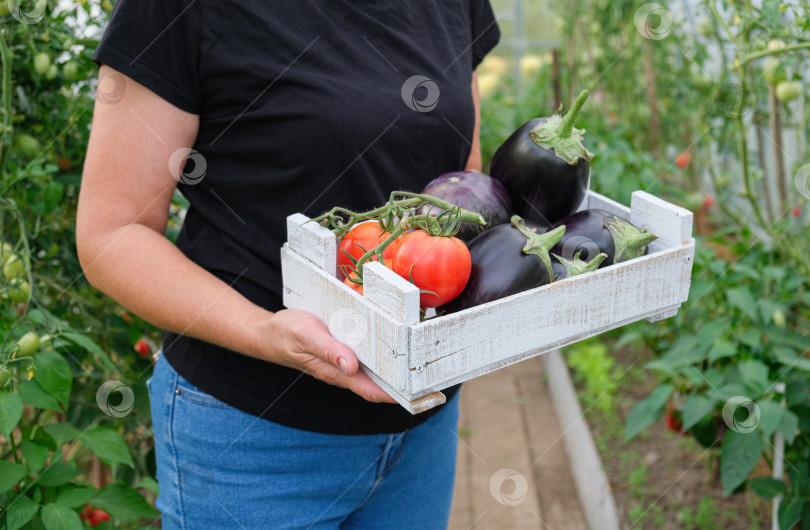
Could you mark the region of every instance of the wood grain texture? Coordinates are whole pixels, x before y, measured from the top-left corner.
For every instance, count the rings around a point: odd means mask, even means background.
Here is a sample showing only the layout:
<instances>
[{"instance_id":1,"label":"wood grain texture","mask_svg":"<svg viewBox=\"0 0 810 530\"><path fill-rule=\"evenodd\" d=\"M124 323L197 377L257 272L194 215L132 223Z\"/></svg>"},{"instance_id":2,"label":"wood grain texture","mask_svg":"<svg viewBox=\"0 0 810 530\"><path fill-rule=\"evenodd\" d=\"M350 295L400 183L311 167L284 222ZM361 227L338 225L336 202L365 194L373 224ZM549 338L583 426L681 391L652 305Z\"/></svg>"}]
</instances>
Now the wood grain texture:
<instances>
[{"instance_id":1,"label":"wood grain texture","mask_svg":"<svg viewBox=\"0 0 810 530\"><path fill-rule=\"evenodd\" d=\"M376 262L370 262L363 265L363 281L364 297L381 310L385 312L395 320L407 325L418 324L420 316L420 289L380 263Z\"/></svg>"},{"instance_id":2,"label":"wood grain texture","mask_svg":"<svg viewBox=\"0 0 810 530\"><path fill-rule=\"evenodd\" d=\"M667 202L643 191L634 191L631 198L631 213L630 222L636 226L647 230L658 235L658 239L649 250L654 251L660 248L670 248L687 243L692 240L693 215L690 211Z\"/></svg>"},{"instance_id":3,"label":"wood grain texture","mask_svg":"<svg viewBox=\"0 0 810 530\"><path fill-rule=\"evenodd\" d=\"M412 414L418 414L439 405L446 403L446 396L441 392L434 392L424 396L416 398L412 398L404 395L391 386L366 366L361 363L361 369L379 386L402 406Z\"/></svg>"},{"instance_id":4,"label":"wood grain texture","mask_svg":"<svg viewBox=\"0 0 810 530\"><path fill-rule=\"evenodd\" d=\"M588 209L601 209L606 211L621 218L629 221L630 217L630 209L622 204L609 198L590 190L589 195Z\"/></svg>"},{"instance_id":5,"label":"wood grain texture","mask_svg":"<svg viewBox=\"0 0 810 530\"><path fill-rule=\"evenodd\" d=\"M302 214L295 214L287 217L287 227L288 243L290 248L317 266L333 275L337 275L337 242L333 233L328 229L310 221L310 219Z\"/></svg>"},{"instance_id":6,"label":"wood grain texture","mask_svg":"<svg viewBox=\"0 0 810 530\"><path fill-rule=\"evenodd\" d=\"M392 387L405 395L410 396L407 386L407 325L395 320L365 299L334 276L320 269L284 244L282 251L283 303L287 308L303 310L313 314L325 322L333 336L350 347L365 366L372 370Z\"/></svg>"},{"instance_id":7,"label":"wood grain texture","mask_svg":"<svg viewBox=\"0 0 810 530\"><path fill-rule=\"evenodd\" d=\"M694 247L692 243L595 271L589 274L564 280L410 327L410 352L409 363L412 393L441 389L524 358L583 339L640 319L654 316L687 300Z\"/></svg>"}]
</instances>

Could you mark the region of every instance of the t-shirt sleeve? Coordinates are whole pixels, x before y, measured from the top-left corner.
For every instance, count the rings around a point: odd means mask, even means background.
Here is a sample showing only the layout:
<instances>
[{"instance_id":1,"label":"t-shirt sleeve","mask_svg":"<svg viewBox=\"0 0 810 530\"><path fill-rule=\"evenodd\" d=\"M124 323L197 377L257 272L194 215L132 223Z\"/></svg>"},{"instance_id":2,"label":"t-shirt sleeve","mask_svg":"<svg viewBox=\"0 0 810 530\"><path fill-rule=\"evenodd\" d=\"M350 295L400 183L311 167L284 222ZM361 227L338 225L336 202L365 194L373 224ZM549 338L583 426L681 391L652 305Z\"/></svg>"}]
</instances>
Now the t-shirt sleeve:
<instances>
[{"instance_id":1,"label":"t-shirt sleeve","mask_svg":"<svg viewBox=\"0 0 810 530\"><path fill-rule=\"evenodd\" d=\"M177 107L191 113L198 114L200 109L199 57L200 39L199 0L118 0L104 34L93 56L93 60L99 65L104 64L122 73L148 88Z\"/></svg>"},{"instance_id":2,"label":"t-shirt sleeve","mask_svg":"<svg viewBox=\"0 0 810 530\"><path fill-rule=\"evenodd\" d=\"M489 0L471 0L472 45L472 67L474 71L486 55L496 46L500 39L501 34Z\"/></svg>"}]
</instances>

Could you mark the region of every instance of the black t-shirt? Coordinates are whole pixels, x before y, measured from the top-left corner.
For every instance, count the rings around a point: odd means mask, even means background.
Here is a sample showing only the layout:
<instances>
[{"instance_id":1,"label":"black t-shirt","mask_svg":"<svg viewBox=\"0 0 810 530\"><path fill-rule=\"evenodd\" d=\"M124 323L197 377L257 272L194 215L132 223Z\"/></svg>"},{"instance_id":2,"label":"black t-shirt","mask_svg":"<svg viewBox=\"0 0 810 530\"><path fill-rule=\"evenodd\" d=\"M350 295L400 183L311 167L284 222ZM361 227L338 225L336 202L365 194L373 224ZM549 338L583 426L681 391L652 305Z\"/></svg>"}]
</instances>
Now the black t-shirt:
<instances>
[{"instance_id":1,"label":"black t-shirt","mask_svg":"<svg viewBox=\"0 0 810 530\"><path fill-rule=\"evenodd\" d=\"M392 190L420 191L428 181L442 173L463 169L469 155L475 116L470 87L472 71L501 36L488 0L432 0L416 2L397 0L358 0L254 2L227 0L119 0L93 60L126 74L181 109L200 115L199 133L193 148L202 155L178 187L191 204L176 244L184 254L259 305L273 311L281 309L280 247L286 240L286 216L299 212L312 217L338 204L360 212L384 204ZM349 391L325 384L296 370L265 362L192 338L165 333L164 352L172 366L194 385L239 409L291 427L327 433L360 434L399 432L423 422L437 409L413 416L398 405L369 403Z\"/></svg>"}]
</instances>

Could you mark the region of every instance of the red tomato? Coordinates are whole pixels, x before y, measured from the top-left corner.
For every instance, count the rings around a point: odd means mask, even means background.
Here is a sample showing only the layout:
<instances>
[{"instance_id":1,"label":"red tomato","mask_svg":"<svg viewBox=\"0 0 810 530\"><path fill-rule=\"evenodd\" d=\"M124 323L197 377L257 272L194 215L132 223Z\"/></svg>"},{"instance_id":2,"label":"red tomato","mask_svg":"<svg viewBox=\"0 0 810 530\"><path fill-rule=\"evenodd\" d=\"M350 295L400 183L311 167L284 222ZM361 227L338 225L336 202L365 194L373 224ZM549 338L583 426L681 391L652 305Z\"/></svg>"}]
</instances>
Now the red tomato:
<instances>
[{"instance_id":1,"label":"red tomato","mask_svg":"<svg viewBox=\"0 0 810 530\"><path fill-rule=\"evenodd\" d=\"M354 226L350 232L343 238L338 249L337 262L339 271L344 271L343 266L352 266L351 260L346 256L346 252L356 259L359 259L366 251L370 250L390 236L390 233L381 229L377 221L369 221ZM384 252L386 262L391 254L391 244Z\"/></svg>"},{"instance_id":2,"label":"red tomato","mask_svg":"<svg viewBox=\"0 0 810 530\"><path fill-rule=\"evenodd\" d=\"M89 526L94 527L98 526L101 522L109 522L110 518L109 514L103 510L97 509L92 512L88 518L87 523Z\"/></svg>"},{"instance_id":3,"label":"red tomato","mask_svg":"<svg viewBox=\"0 0 810 530\"><path fill-rule=\"evenodd\" d=\"M801 213L801 209L798 207L794 207L792 211L793 216L796 218L800 217Z\"/></svg>"},{"instance_id":4,"label":"red tomato","mask_svg":"<svg viewBox=\"0 0 810 530\"><path fill-rule=\"evenodd\" d=\"M144 357L148 357L151 353L151 348L147 341L140 337L134 346L134 350Z\"/></svg>"},{"instance_id":5,"label":"red tomato","mask_svg":"<svg viewBox=\"0 0 810 530\"><path fill-rule=\"evenodd\" d=\"M706 195L704 198L703 203L703 207L705 208L709 208L715 205L716 203L714 197L710 195Z\"/></svg>"},{"instance_id":6,"label":"red tomato","mask_svg":"<svg viewBox=\"0 0 810 530\"><path fill-rule=\"evenodd\" d=\"M471 259L469 251L462 241L454 237L434 237L421 230L415 230L404 235L398 244L393 255L393 270L405 279L413 279L413 283L423 290L432 291L432 293L421 293L420 304L423 307L435 307L445 304L458 296L467 284L471 270Z\"/></svg>"},{"instance_id":7,"label":"red tomato","mask_svg":"<svg viewBox=\"0 0 810 530\"><path fill-rule=\"evenodd\" d=\"M355 278L356 274L350 271L349 275L350 276L344 279L344 284L350 287L361 295L364 293L363 289L363 285L357 284L353 282L348 278ZM385 259L384 264L387 268L392 269L392 259ZM370 261L379 261L377 255L371 257Z\"/></svg>"},{"instance_id":8,"label":"red tomato","mask_svg":"<svg viewBox=\"0 0 810 530\"><path fill-rule=\"evenodd\" d=\"M86 505L80 514L80 520L84 521L84 520L88 519L94 510L94 508L90 505Z\"/></svg>"},{"instance_id":9,"label":"red tomato","mask_svg":"<svg viewBox=\"0 0 810 530\"><path fill-rule=\"evenodd\" d=\"M678 167L683 169L687 167L691 159L691 155L687 152L682 152L676 157L675 162Z\"/></svg>"}]
</instances>

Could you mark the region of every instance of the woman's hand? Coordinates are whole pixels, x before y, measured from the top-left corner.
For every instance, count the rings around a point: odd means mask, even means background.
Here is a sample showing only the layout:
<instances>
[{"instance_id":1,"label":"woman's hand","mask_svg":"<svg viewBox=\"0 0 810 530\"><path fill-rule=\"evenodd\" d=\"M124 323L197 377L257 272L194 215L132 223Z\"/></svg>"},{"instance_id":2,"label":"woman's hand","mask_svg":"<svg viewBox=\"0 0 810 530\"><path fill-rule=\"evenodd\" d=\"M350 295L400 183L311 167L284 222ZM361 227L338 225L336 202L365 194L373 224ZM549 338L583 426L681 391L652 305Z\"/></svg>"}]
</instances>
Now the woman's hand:
<instances>
[{"instance_id":1,"label":"woman's hand","mask_svg":"<svg viewBox=\"0 0 810 530\"><path fill-rule=\"evenodd\" d=\"M386 393L363 372L359 368L359 363L354 353L349 347L332 337L326 325L312 314L298 310L284 310L268 315L255 328L258 332L256 336L260 343L256 345L256 356L265 358L282 365L297 369L327 383L348 389L371 402L395 403L395 400Z\"/></svg>"}]
</instances>

